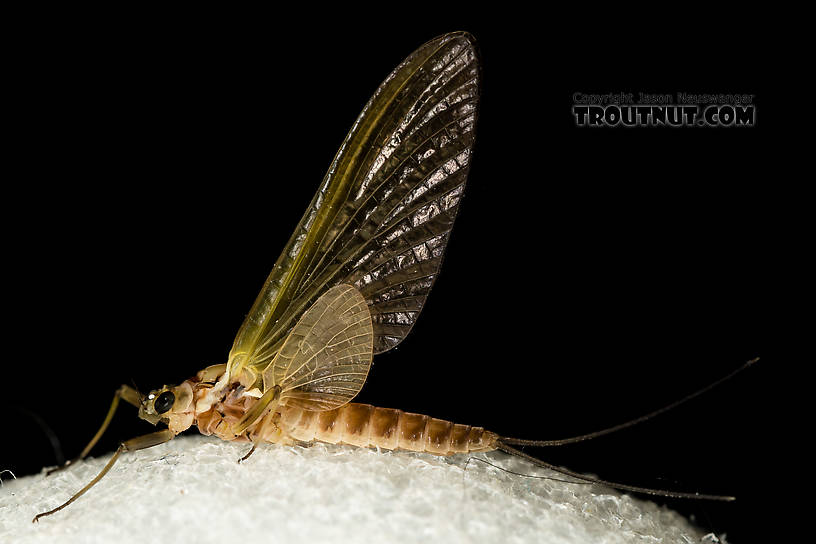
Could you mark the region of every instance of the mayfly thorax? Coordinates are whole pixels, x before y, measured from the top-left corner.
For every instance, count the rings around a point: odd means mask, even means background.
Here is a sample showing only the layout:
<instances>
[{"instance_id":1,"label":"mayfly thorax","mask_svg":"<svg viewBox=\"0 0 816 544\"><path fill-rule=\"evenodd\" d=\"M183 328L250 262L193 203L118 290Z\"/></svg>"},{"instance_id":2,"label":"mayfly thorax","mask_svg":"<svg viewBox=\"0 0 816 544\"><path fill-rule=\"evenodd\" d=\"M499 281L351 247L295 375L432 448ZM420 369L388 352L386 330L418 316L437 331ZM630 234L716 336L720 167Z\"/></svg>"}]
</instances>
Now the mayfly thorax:
<instances>
[{"instance_id":1,"label":"mayfly thorax","mask_svg":"<svg viewBox=\"0 0 816 544\"><path fill-rule=\"evenodd\" d=\"M445 455L501 450L584 481L600 483L624 490L661 495L729 500L725 497L654 490L602 481L557 468L514 449L513 445L554 445L591 438L637 423L663 410L602 432L563 441L529 441L504 437L484 429L387 408L351 402L365 383L373 356L396 347L411 330L436 279L464 189L472 156L480 88L480 67L473 37L462 32L443 35L426 43L404 60L383 82L360 114L239 330L226 362L205 368L186 381L144 394L125 384L117 392L101 428L75 461L84 458L105 432L121 400L138 407L140 418L167 428L123 442L99 475L61 506L35 517L33 521L62 509L82 495L108 472L122 452L157 446L195 425L202 434L253 444L267 442L292 446L314 441Z\"/></svg>"}]
</instances>

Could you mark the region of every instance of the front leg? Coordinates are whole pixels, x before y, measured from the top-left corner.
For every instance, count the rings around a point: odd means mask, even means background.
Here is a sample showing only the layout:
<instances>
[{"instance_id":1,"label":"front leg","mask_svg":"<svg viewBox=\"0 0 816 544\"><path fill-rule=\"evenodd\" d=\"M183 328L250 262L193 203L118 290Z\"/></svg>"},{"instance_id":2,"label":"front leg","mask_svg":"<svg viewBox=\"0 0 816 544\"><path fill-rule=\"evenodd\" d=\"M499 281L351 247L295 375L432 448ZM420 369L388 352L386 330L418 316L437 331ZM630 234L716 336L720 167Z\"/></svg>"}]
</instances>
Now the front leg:
<instances>
[{"instance_id":1,"label":"front leg","mask_svg":"<svg viewBox=\"0 0 816 544\"><path fill-rule=\"evenodd\" d=\"M137 390L127 385L122 385L116 392L106 417L100 428L78 457L72 460L68 460L62 465L54 468L46 472L46 476L63 469L76 462L80 461L86 457L102 436L108 427L118 407L120 398L131 404L139 408L141 402L141 398Z\"/></svg>"},{"instance_id":2,"label":"front leg","mask_svg":"<svg viewBox=\"0 0 816 544\"><path fill-rule=\"evenodd\" d=\"M175 437L174 433L168 429L159 431L131 439L121 443L119 447L106 465L95 478L63 504L49 511L39 514L33 518L32 522L38 522L39 519L57 512L63 509L76 500L103 478L112 467L122 452L133 451L144 449L167 442Z\"/></svg>"}]
</instances>

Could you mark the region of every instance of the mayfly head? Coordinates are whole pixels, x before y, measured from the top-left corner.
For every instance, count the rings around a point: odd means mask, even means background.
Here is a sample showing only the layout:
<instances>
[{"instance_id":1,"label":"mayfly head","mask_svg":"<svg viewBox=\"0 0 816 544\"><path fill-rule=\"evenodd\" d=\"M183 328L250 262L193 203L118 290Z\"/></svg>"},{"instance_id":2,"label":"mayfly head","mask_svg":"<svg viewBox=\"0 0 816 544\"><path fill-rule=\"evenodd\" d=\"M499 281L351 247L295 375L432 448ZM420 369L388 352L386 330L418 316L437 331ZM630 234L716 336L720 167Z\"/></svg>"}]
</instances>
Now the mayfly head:
<instances>
[{"instance_id":1,"label":"mayfly head","mask_svg":"<svg viewBox=\"0 0 816 544\"><path fill-rule=\"evenodd\" d=\"M155 425L160 422L166 423L170 429L176 434L189 428L194 423L194 415L193 390L190 382L186 381L175 387L165 385L160 389L151 391L144 399L139 409L139 417Z\"/></svg>"}]
</instances>

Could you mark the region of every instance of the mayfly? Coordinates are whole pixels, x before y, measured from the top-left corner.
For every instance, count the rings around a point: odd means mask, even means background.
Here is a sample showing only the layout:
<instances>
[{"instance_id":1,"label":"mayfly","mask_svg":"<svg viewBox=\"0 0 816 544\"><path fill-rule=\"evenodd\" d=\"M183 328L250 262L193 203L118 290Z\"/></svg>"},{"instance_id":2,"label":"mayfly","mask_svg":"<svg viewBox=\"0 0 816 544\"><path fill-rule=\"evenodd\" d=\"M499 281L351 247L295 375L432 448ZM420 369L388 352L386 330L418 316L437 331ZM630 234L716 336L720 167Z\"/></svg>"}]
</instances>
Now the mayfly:
<instances>
[{"instance_id":1,"label":"mayfly","mask_svg":"<svg viewBox=\"0 0 816 544\"><path fill-rule=\"evenodd\" d=\"M65 503L35 517L34 521L65 508L96 484L111 468L121 454L165 443L195 424L202 434L251 443L250 455L261 441L292 446L317 441L446 455L501 450L584 481L604 484L618 489L665 496L727 500L731 497L654 490L593 479L541 461L511 447L555 445L588 439L632 425L664 410L594 434L558 441L530 441L504 437L484 429L406 412L350 402L363 387L374 355L393 349L405 338L416 321L437 276L465 185L472 156L480 88L480 67L473 37L462 32L447 34L427 42L404 60L380 85L355 122L296 229L283 250L237 334L226 363L207 367L177 386L165 386L146 395L125 384L117 390L103 425L74 462L83 459L106 431L121 400L138 407L140 418L167 428L123 442L99 474ZM665 410L703 392L699 391Z\"/></svg>"}]
</instances>

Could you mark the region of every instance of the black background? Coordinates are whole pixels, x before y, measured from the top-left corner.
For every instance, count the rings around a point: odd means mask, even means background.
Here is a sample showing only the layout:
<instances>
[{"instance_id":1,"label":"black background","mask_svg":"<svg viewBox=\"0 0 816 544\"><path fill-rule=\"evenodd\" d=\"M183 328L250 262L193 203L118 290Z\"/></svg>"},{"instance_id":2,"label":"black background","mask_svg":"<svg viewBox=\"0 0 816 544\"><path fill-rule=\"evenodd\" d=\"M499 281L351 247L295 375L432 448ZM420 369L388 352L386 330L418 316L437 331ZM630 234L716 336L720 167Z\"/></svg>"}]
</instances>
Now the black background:
<instances>
[{"instance_id":1,"label":"black background","mask_svg":"<svg viewBox=\"0 0 816 544\"><path fill-rule=\"evenodd\" d=\"M0 467L25 475L56 461L40 418L59 438L65 456L75 456L96 430L118 385L134 380L143 390L180 382L207 364L224 362L235 333L353 121L382 78L421 43L448 30L470 30L479 42L483 64L483 91L475 155L466 193L440 277L418 324L400 348L378 357L358 400L483 426L504 435L542 439L563 438L603 428L649 412L701 387L759 355L761 363L694 403L618 435L567 447L528 451L553 463L633 485L737 495L735 504L659 499L711 530L745 542L772 492L762 476L776 430L782 332L794 337L787 310L800 287L802 200L794 181L779 175L773 108L766 86L773 77L761 46L735 23L733 31L666 32L665 26L628 19L600 27L572 14L547 19L529 14L431 21L410 25L355 22L317 27L302 21L209 13L172 17L120 17L64 24L59 14L28 25L13 49L7 80L11 140L3 203L6 264L5 398L6 420ZM756 128L578 129L571 114L572 94L619 92L755 93ZM125 406L95 453L151 428Z\"/></svg>"}]
</instances>

